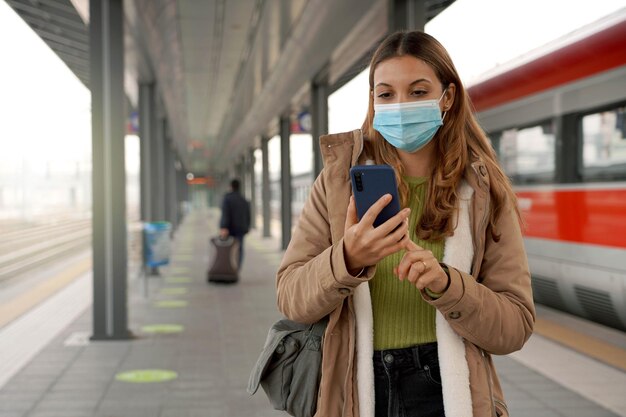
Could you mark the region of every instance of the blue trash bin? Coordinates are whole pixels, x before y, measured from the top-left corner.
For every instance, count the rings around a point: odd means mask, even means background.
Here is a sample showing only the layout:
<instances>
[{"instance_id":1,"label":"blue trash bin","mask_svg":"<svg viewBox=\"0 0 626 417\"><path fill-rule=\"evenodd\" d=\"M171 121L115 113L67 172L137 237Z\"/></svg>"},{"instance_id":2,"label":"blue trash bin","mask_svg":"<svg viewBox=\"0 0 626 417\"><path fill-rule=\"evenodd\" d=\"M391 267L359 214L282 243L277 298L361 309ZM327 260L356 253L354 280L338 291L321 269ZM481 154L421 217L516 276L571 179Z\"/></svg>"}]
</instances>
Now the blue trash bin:
<instances>
[{"instance_id":1,"label":"blue trash bin","mask_svg":"<svg viewBox=\"0 0 626 417\"><path fill-rule=\"evenodd\" d=\"M170 243L170 238L171 224L168 222L146 222L144 225L144 246L146 266L153 268L169 264L170 252L171 252Z\"/></svg>"}]
</instances>

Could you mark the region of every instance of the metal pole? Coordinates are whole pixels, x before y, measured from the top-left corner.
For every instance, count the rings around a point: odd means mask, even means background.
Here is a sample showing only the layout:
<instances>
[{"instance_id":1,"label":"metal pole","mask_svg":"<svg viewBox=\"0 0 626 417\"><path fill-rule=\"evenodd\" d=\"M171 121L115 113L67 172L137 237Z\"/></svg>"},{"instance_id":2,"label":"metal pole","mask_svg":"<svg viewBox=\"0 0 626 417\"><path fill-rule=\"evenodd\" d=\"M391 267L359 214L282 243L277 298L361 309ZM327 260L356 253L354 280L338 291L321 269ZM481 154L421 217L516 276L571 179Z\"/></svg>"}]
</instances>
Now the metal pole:
<instances>
[{"instance_id":1,"label":"metal pole","mask_svg":"<svg viewBox=\"0 0 626 417\"><path fill-rule=\"evenodd\" d=\"M237 166L236 178L238 178L240 182L240 191L242 196L246 197L247 184L246 177L246 156L244 152L239 158L239 162Z\"/></svg>"},{"instance_id":2,"label":"metal pole","mask_svg":"<svg viewBox=\"0 0 626 417\"><path fill-rule=\"evenodd\" d=\"M154 121L153 123L155 106L154 101L154 83L140 83L139 88L139 107L140 129L140 178L141 200L141 220L145 222L153 220L152 194L153 184L153 172L154 168L151 156L151 150L154 145L154 130Z\"/></svg>"},{"instance_id":3,"label":"metal pole","mask_svg":"<svg viewBox=\"0 0 626 417\"><path fill-rule=\"evenodd\" d=\"M165 221L165 212L164 208L165 192L163 181L164 163L164 146L163 144L166 139L167 121L165 118L160 118L157 123L157 129L155 137L154 152L153 157L155 161L153 175L155 179L153 186L154 203L153 207L154 221Z\"/></svg>"},{"instance_id":4,"label":"metal pole","mask_svg":"<svg viewBox=\"0 0 626 417\"><path fill-rule=\"evenodd\" d=\"M261 140L262 148L262 204L263 226L263 237L271 237L270 222L271 217L270 208L270 197L269 164L269 151L268 146L269 138L263 136Z\"/></svg>"},{"instance_id":5,"label":"metal pole","mask_svg":"<svg viewBox=\"0 0 626 417\"><path fill-rule=\"evenodd\" d=\"M93 164L92 184L93 220L93 331L91 338L95 340L117 340L130 338L127 322L127 271L124 148L124 90L123 86L124 54L124 24L122 0L90 0L90 52L92 107L92 142Z\"/></svg>"},{"instance_id":6,"label":"metal pole","mask_svg":"<svg viewBox=\"0 0 626 417\"><path fill-rule=\"evenodd\" d=\"M256 229L256 205L256 186L255 163L256 162L255 155L255 149L250 147L249 154L249 168L250 188L250 192L251 196L250 201L250 208L251 222L250 226L252 229Z\"/></svg>"},{"instance_id":7,"label":"metal pole","mask_svg":"<svg viewBox=\"0 0 626 417\"><path fill-rule=\"evenodd\" d=\"M168 156L169 156L167 161L168 165L167 174L168 172L168 186L170 194L167 204L168 203L170 214L169 220L172 225L172 230L176 229L178 225L177 219L178 217L177 198L176 175L176 159L172 141L170 140L168 150Z\"/></svg>"},{"instance_id":8,"label":"metal pole","mask_svg":"<svg viewBox=\"0 0 626 417\"><path fill-rule=\"evenodd\" d=\"M290 120L288 115L283 115L280 120L281 177L281 217L282 239L282 249L286 249L291 238L292 215L291 200L291 175L290 152Z\"/></svg>"},{"instance_id":9,"label":"metal pole","mask_svg":"<svg viewBox=\"0 0 626 417\"><path fill-rule=\"evenodd\" d=\"M162 201L163 209L163 220L171 223L172 214L170 201L172 197L172 191L170 181L169 182L170 168L172 163L171 158L171 150L169 133L166 128L162 143L162 171L158 173L161 179L160 186L163 190L163 197Z\"/></svg>"},{"instance_id":10,"label":"metal pole","mask_svg":"<svg viewBox=\"0 0 626 417\"><path fill-rule=\"evenodd\" d=\"M328 84L327 77L323 77L311 83L311 106L312 128L313 173L313 179L317 178L323 167L322 159L319 144L319 137L328 133Z\"/></svg>"},{"instance_id":11,"label":"metal pole","mask_svg":"<svg viewBox=\"0 0 626 417\"><path fill-rule=\"evenodd\" d=\"M139 88L139 106L140 128L140 182L141 204L141 219L143 223L153 221L154 217L153 195L155 186L154 181L154 168L153 149L155 145L154 131L155 125L155 102L154 98L155 90L154 83L140 83ZM146 268L147 260L145 234L142 230L142 259L143 293L144 297L148 297L148 272Z\"/></svg>"}]
</instances>

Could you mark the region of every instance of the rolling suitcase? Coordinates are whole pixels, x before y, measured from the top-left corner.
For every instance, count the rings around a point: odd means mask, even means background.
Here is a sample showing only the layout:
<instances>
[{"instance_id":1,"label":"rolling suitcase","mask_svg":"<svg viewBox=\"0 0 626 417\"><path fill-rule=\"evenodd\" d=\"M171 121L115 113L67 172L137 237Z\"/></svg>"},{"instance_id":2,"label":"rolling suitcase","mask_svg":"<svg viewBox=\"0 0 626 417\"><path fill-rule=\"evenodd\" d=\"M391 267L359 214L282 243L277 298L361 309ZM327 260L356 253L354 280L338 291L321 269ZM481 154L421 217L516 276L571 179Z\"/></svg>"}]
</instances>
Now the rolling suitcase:
<instances>
[{"instance_id":1,"label":"rolling suitcase","mask_svg":"<svg viewBox=\"0 0 626 417\"><path fill-rule=\"evenodd\" d=\"M238 280L238 268L239 242L231 236L224 239L217 237L212 238L211 242L214 248L212 265L208 272L208 282L236 283Z\"/></svg>"}]
</instances>

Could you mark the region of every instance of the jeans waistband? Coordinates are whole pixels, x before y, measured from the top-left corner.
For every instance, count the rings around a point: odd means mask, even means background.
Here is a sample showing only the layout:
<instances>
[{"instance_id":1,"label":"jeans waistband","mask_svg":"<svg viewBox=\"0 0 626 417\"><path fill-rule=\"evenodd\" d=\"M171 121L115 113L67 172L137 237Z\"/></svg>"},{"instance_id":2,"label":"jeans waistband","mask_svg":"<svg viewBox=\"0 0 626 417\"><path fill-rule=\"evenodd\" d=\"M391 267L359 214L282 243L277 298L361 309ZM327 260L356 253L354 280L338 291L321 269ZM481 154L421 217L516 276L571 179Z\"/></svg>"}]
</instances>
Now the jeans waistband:
<instances>
[{"instance_id":1,"label":"jeans waistband","mask_svg":"<svg viewBox=\"0 0 626 417\"><path fill-rule=\"evenodd\" d=\"M427 365L431 367L438 365L437 342L433 342L405 348L374 351L373 359L375 367L381 367L398 366L400 367L413 366L420 369Z\"/></svg>"}]
</instances>

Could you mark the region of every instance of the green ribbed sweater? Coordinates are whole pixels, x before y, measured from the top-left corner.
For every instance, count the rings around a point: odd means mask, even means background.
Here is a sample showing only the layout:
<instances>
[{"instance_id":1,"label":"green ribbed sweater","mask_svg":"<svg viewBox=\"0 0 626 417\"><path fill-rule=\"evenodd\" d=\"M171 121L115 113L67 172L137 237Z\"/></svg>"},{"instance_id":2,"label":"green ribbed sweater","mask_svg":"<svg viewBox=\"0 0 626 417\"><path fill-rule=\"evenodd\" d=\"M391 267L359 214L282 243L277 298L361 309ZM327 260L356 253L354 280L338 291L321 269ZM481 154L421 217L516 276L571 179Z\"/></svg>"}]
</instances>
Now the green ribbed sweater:
<instances>
[{"instance_id":1,"label":"green ribbed sweater","mask_svg":"<svg viewBox=\"0 0 626 417\"><path fill-rule=\"evenodd\" d=\"M374 333L374 350L378 350L402 348L436 341L435 324L435 308L423 300L419 290L412 284L407 281L401 281L393 273L393 268L398 266L405 252L402 250L383 259L378 263L375 276L369 281L373 311ZM409 205L411 212L409 223L410 236L412 240L422 247L433 252L436 258L441 261L443 257L444 241L423 241L415 237L415 227L423 211L423 203L427 189L426 178L420 177L404 177L409 184L411 191L409 198Z\"/></svg>"}]
</instances>

